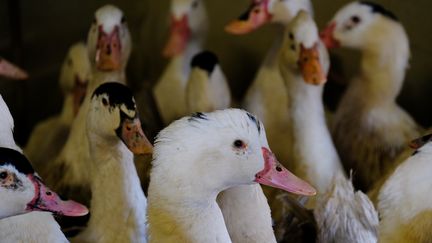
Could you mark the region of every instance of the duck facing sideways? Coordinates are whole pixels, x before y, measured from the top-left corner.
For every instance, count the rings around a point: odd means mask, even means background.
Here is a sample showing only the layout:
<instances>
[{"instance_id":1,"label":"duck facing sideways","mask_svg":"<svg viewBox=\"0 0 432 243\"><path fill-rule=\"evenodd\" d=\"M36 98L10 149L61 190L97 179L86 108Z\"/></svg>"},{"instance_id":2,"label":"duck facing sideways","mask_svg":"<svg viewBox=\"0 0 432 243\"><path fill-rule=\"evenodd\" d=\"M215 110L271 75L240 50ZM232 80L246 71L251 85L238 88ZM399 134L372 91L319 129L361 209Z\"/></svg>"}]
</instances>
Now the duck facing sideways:
<instances>
[{"instance_id":1,"label":"duck facing sideways","mask_svg":"<svg viewBox=\"0 0 432 243\"><path fill-rule=\"evenodd\" d=\"M118 83L105 83L98 87L93 94L87 120L87 135L90 146L91 162L89 166L93 179L91 184L92 194L91 205L92 213L87 227L82 233L71 241L75 242L146 242L146 212L147 202L140 184L133 158L133 153L152 153L152 147L142 131L137 109L132 93L126 86Z\"/></svg>"},{"instance_id":2,"label":"duck facing sideways","mask_svg":"<svg viewBox=\"0 0 432 243\"><path fill-rule=\"evenodd\" d=\"M59 82L63 92L64 98L63 107L61 113L45 120L36 125L24 150L29 159L31 160L33 165L38 171L44 166L50 166L43 163L51 161L58 155L63 147L68 137L70 127L79 109L84 98L90 72L90 65L86 47L84 43L80 42L73 45L69 50L62 67Z\"/></svg>"},{"instance_id":3,"label":"duck facing sideways","mask_svg":"<svg viewBox=\"0 0 432 243\"><path fill-rule=\"evenodd\" d=\"M418 137L421 129L410 116L396 103L396 99L402 87L410 53L407 35L402 25L392 13L381 6L367 1L361 1L348 4L336 13L334 18L322 33L322 38L327 47L335 47L340 46L360 50L362 54L360 74L351 81L347 90L343 96L333 120L332 133L337 149L347 171L354 169L354 183L357 188L368 191L375 182L397 166L398 157L406 148L407 142L414 137Z\"/></svg>"},{"instance_id":4,"label":"duck facing sideways","mask_svg":"<svg viewBox=\"0 0 432 243\"><path fill-rule=\"evenodd\" d=\"M185 117L173 123L159 133L155 145L148 200L149 242L206 242L210 243L223 242L231 242L222 213L216 202L216 197L220 192L233 186L248 185L259 183L283 189L295 193L307 195L315 195L315 189L286 170L277 160L269 148L262 123L256 118L243 110L229 109L207 113L197 113L190 117Z\"/></svg>"}]
</instances>

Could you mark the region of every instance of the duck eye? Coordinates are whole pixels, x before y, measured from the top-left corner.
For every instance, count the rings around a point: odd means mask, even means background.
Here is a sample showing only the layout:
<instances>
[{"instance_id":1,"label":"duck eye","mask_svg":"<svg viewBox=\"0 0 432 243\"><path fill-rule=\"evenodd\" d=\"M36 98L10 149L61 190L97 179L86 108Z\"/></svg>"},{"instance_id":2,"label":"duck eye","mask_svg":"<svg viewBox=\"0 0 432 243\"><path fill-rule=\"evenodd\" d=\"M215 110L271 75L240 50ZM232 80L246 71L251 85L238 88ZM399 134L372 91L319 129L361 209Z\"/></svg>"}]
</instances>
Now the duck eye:
<instances>
[{"instance_id":1,"label":"duck eye","mask_svg":"<svg viewBox=\"0 0 432 243\"><path fill-rule=\"evenodd\" d=\"M103 97L102 102L104 106L108 106L109 103L107 99L105 97L104 99Z\"/></svg>"},{"instance_id":2,"label":"duck eye","mask_svg":"<svg viewBox=\"0 0 432 243\"><path fill-rule=\"evenodd\" d=\"M92 23L95 24L97 23L96 17L94 17Z\"/></svg>"},{"instance_id":3,"label":"duck eye","mask_svg":"<svg viewBox=\"0 0 432 243\"><path fill-rule=\"evenodd\" d=\"M121 21L122 24L126 23L126 17L124 16L122 16Z\"/></svg>"},{"instance_id":4,"label":"duck eye","mask_svg":"<svg viewBox=\"0 0 432 243\"><path fill-rule=\"evenodd\" d=\"M198 1L194 1L192 4L193 9L194 8L197 8L199 4Z\"/></svg>"},{"instance_id":5,"label":"duck eye","mask_svg":"<svg viewBox=\"0 0 432 243\"><path fill-rule=\"evenodd\" d=\"M68 58L67 61L68 66L72 66L72 59L70 58Z\"/></svg>"},{"instance_id":6,"label":"duck eye","mask_svg":"<svg viewBox=\"0 0 432 243\"><path fill-rule=\"evenodd\" d=\"M233 144L234 147L238 149L241 149L245 147L245 143L241 140L235 140Z\"/></svg>"},{"instance_id":7,"label":"duck eye","mask_svg":"<svg viewBox=\"0 0 432 243\"><path fill-rule=\"evenodd\" d=\"M356 24L360 23L361 21L360 17L356 16L352 16L351 19L352 22Z\"/></svg>"},{"instance_id":8,"label":"duck eye","mask_svg":"<svg viewBox=\"0 0 432 243\"><path fill-rule=\"evenodd\" d=\"M0 179L4 180L5 179L8 177L8 173L4 171L0 173Z\"/></svg>"}]
</instances>

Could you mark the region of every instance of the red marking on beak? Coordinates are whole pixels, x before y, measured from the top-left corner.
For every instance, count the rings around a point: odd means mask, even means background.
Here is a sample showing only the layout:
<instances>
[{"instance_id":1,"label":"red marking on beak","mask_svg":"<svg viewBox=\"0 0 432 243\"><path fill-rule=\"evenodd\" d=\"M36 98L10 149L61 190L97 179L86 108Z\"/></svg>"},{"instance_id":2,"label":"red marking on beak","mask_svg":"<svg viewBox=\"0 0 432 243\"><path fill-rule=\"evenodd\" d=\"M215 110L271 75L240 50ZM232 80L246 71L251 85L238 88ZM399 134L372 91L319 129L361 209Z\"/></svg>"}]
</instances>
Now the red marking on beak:
<instances>
[{"instance_id":1,"label":"red marking on beak","mask_svg":"<svg viewBox=\"0 0 432 243\"><path fill-rule=\"evenodd\" d=\"M152 154L154 148L145 135L141 127L140 119L136 118L132 120L128 119L125 119L122 124L121 131L121 138L128 148L135 154Z\"/></svg>"},{"instance_id":2,"label":"red marking on beak","mask_svg":"<svg viewBox=\"0 0 432 243\"><path fill-rule=\"evenodd\" d=\"M79 216L83 216L88 214L88 209L83 205L73 201L65 201L61 200L59 196L44 185L38 178L33 175L26 176L32 181L35 189L35 195L32 201L27 204L26 210L31 211L47 211L52 212L58 215L72 216L74 217Z\"/></svg>"},{"instance_id":3,"label":"red marking on beak","mask_svg":"<svg viewBox=\"0 0 432 243\"><path fill-rule=\"evenodd\" d=\"M340 42L335 39L333 35L334 35L334 31L336 27L336 23L334 22L332 22L320 33L320 37L323 42L328 49L340 47Z\"/></svg>"},{"instance_id":4,"label":"red marking on beak","mask_svg":"<svg viewBox=\"0 0 432 243\"><path fill-rule=\"evenodd\" d=\"M253 31L257 29L266 23L271 22L272 16L268 10L268 4L269 0L263 0L261 1L254 1L249 7L245 13L241 15L238 19L231 22L225 27L226 31L232 34L245 34Z\"/></svg>"},{"instance_id":5,"label":"red marking on beak","mask_svg":"<svg viewBox=\"0 0 432 243\"><path fill-rule=\"evenodd\" d=\"M430 141L431 141L432 137L432 134L427 134L429 135L426 135L411 141L409 144L409 146L413 149L418 149L420 148Z\"/></svg>"},{"instance_id":6,"label":"red marking on beak","mask_svg":"<svg viewBox=\"0 0 432 243\"><path fill-rule=\"evenodd\" d=\"M13 64L2 58L0 58L0 75L10 79L21 80L28 79L28 75L25 71Z\"/></svg>"},{"instance_id":7,"label":"red marking on beak","mask_svg":"<svg viewBox=\"0 0 432 243\"><path fill-rule=\"evenodd\" d=\"M300 48L301 48L300 53L298 64L303 76L305 82L309 84L318 85L324 84L327 80L327 78L323 68L320 61L319 51L318 47L318 43L310 48L305 48L301 43Z\"/></svg>"},{"instance_id":8,"label":"red marking on beak","mask_svg":"<svg viewBox=\"0 0 432 243\"><path fill-rule=\"evenodd\" d=\"M76 74L75 76L75 84L73 88L73 103L74 115L76 116L78 113L80 107L84 99L86 94L88 81L86 80L81 80Z\"/></svg>"},{"instance_id":9,"label":"red marking on beak","mask_svg":"<svg viewBox=\"0 0 432 243\"><path fill-rule=\"evenodd\" d=\"M98 31L98 40L96 50L96 66L99 70L106 71L112 71L117 70L121 68L121 42L119 34L119 28L117 25L112 32L108 34L103 31L102 26L99 26Z\"/></svg>"},{"instance_id":10,"label":"red marking on beak","mask_svg":"<svg viewBox=\"0 0 432 243\"><path fill-rule=\"evenodd\" d=\"M189 27L188 19L189 18L185 15L180 18L181 19L175 19L173 16L171 19L171 25L170 29L171 31L169 39L163 51L163 55L166 57L172 57L181 54L185 49L188 41L191 34L191 31Z\"/></svg>"},{"instance_id":11,"label":"red marking on beak","mask_svg":"<svg viewBox=\"0 0 432 243\"><path fill-rule=\"evenodd\" d=\"M277 188L293 193L301 195L311 196L316 194L316 190L310 185L306 182L300 179L293 174L280 164L277 160L275 156L271 151L266 148L262 148L262 151L265 162L265 166L263 170L256 174L255 182L265 185Z\"/></svg>"}]
</instances>

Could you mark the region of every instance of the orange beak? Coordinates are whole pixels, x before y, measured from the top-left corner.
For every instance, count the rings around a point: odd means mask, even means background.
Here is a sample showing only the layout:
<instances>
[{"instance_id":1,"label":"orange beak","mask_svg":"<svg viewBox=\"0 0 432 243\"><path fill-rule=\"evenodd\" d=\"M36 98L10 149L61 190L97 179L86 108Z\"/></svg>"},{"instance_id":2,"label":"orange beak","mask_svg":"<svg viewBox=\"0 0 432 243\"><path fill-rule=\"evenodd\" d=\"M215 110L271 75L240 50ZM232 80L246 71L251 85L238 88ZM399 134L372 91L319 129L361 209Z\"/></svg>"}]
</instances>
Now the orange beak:
<instances>
[{"instance_id":1,"label":"orange beak","mask_svg":"<svg viewBox=\"0 0 432 243\"><path fill-rule=\"evenodd\" d=\"M320 33L320 37L323 42L328 49L330 49L340 47L340 45L339 41L336 40L333 35L334 35L334 31L336 27L336 23L332 22Z\"/></svg>"},{"instance_id":2,"label":"orange beak","mask_svg":"<svg viewBox=\"0 0 432 243\"><path fill-rule=\"evenodd\" d=\"M141 155L146 154L152 154L154 148L145 135L141 127L141 123L138 117L132 120L127 118L122 122L121 129L121 133L120 137L129 149L135 154Z\"/></svg>"},{"instance_id":3,"label":"orange beak","mask_svg":"<svg viewBox=\"0 0 432 243\"><path fill-rule=\"evenodd\" d=\"M121 43L119 35L119 29L117 25L112 32L108 34L103 31L102 26L99 26L98 31L99 31L98 35L98 39L96 51L96 66L99 70L106 71L113 71L117 70L121 68Z\"/></svg>"},{"instance_id":4,"label":"orange beak","mask_svg":"<svg viewBox=\"0 0 432 243\"><path fill-rule=\"evenodd\" d=\"M240 35L241 34L245 34L257 29L266 23L271 22L272 16L268 11L268 0L262 0L260 1L254 1L250 6L245 13L241 15L238 19L233 21L226 26L225 29L228 33Z\"/></svg>"},{"instance_id":5,"label":"orange beak","mask_svg":"<svg viewBox=\"0 0 432 243\"><path fill-rule=\"evenodd\" d=\"M23 80L28 78L28 74L25 71L11 63L4 59L0 57L0 75L5 77L8 78L18 80Z\"/></svg>"},{"instance_id":6,"label":"orange beak","mask_svg":"<svg viewBox=\"0 0 432 243\"><path fill-rule=\"evenodd\" d=\"M304 79L306 83L315 85L319 85L324 84L327 80L327 78L320 62L318 44L315 44L314 46L308 49L301 45L300 46L301 49L298 64L301 71Z\"/></svg>"},{"instance_id":7,"label":"orange beak","mask_svg":"<svg viewBox=\"0 0 432 243\"><path fill-rule=\"evenodd\" d=\"M163 51L163 56L167 57L167 58L175 56L181 54L185 49L191 33L188 22L188 18L185 14L183 17L179 19L174 19L176 18L172 17L171 22L171 31L169 39Z\"/></svg>"},{"instance_id":8,"label":"orange beak","mask_svg":"<svg viewBox=\"0 0 432 243\"><path fill-rule=\"evenodd\" d=\"M89 82L81 80L76 74L75 79L75 85L72 92L73 92L73 103L74 115L76 116L84 99L86 94L87 86L88 83Z\"/></svg>"}]
</instances>

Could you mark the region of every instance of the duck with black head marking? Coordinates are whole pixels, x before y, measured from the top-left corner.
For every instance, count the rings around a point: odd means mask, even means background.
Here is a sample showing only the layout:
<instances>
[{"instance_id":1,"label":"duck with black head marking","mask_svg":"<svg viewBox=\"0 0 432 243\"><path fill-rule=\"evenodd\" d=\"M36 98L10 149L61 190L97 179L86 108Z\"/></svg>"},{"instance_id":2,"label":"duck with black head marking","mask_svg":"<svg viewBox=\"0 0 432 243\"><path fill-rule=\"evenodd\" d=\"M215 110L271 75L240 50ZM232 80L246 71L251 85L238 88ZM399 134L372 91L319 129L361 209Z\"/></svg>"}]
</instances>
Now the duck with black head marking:
<instances>
[{"instance_id":1,"label":"duck with black head marking","mask_svg":"<svg viewBox=\"0 0 432 243\"><path fill-rule=\"evenodd\" d=\"M346 170L354 169L354 184L364 191L372 189L377 192L389 173L401 162L406 155L406 143L413 137L418 137L422 129L405 110L396 103L396 99L402 88L410 55L409 41L404 28L392 12L377 4L365 1L349 3L337 12L327 28L322 32L321 37L328 48L340 46L359 50L362 54L360 73L351 80L347 90L343 96L333 120L332 133L338 151Z\"/></svg>"}]
</instances>

